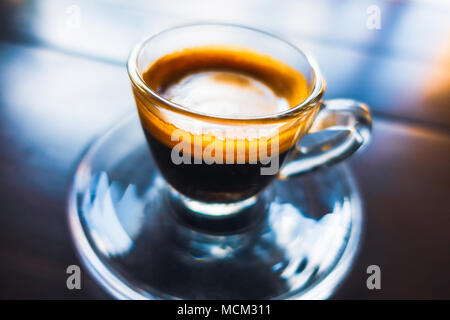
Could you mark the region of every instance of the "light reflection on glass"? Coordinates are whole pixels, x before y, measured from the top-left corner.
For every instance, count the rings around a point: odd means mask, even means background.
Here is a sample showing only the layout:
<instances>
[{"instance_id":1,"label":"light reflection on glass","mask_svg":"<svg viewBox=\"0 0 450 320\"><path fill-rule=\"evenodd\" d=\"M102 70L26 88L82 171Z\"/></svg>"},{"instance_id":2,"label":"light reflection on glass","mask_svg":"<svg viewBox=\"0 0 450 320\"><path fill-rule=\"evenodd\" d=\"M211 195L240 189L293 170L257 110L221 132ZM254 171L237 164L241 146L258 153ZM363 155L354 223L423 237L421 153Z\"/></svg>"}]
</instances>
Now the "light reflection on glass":
<instances>
[{"instance_id":1,"label":"light reflection on glass","mask_svg":"<svg viewBox=\"0 0 450 320\"><path fill-rule=\"evenodd\" d=\"M139 233L143 216L143 206L136 192L136 186L130 184L123 193L120 190L119 184L114 182L110 183L106 173L102 172L99 177L93 180L93 184L90 189L86 190L82 203L82 210L88 213L85 215L86 223L92 231L92 236L98 244L99 248L105 256L114 256L123 254L130 250L133 246L133 238ZM95 189L94 198L91 200L93 191Z\"/></svg>"},{"instance_id":2,"label":"light reflection on glass","mask_svg":"<svg viewBox=\"0 0 450 320\"><path fill-rule=\"evenodd\" d=\"M345 200L342 202L337 200L331 213L325 215L318 220L306 217L295 207L290 204L281 204L274 203L272 206L273 210L269 219L275 236L275 240L280 246L285 248L285 254L289 263L287 266L278 266L278 269L282 270L281 276L293 287L298 288L302 284L306 284L310 278L317 274L331 269L338 259L344 248L341 247L346 237L348 237L351 230L349 227L350 216L345 213L351 210L349 201ZM304 256L299 256L297 252L303 252Z\"/></svg>"}]
</instances>

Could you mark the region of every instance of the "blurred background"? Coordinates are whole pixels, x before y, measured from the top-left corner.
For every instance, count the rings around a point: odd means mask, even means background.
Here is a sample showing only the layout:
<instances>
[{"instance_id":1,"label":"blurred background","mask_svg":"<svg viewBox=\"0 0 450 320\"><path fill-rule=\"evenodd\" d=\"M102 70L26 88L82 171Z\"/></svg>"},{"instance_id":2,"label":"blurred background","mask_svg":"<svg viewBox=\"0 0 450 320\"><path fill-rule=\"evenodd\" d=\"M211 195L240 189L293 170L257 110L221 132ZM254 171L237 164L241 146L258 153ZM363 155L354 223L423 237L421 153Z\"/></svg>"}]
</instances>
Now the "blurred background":
<instances>
[{"instance_id":1,"label":"blurred background","mask_svg":"<svg viewBox=\"0 0 450 320\"><path fill-rule=\"evenodd\" d=\"M81 264L73 248L66 220L66 201L68 189L77 160L89 142L122 117L135 111L125 64L130 48L144 37L174 25L197 22L228 22L259 28L287 39L315 56L328 82L325 98L349 97L367 102L371 106L374 117L373 141L366 151L349 161L360 188L365 210L365 227L360 253L351 272L333 297L343 299L450 298L450 2L445 0L371 1L327 0L311 1L229 0L225 1L197 0L188 1L172 0L147 1L91 0L1 0L0 5L0 298L43 299L57 298L66 299L109 298L84 271L81 290L68 290L66 286L66 267L72 264ZM368 265L377 264L381 269L381 290L368 290L366 284Z\"/></svg>"}]
</instances>

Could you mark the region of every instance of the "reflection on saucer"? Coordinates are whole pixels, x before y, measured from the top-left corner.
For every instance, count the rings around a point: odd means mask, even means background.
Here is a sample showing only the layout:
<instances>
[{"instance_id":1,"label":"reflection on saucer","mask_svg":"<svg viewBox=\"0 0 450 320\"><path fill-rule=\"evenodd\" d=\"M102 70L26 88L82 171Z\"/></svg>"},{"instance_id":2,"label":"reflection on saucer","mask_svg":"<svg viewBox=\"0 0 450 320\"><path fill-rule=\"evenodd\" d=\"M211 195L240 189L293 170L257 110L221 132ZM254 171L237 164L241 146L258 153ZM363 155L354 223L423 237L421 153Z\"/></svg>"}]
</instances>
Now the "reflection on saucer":
<instances>
[{"instance_id":1,"label":"reflection on saucer","mask_svg":"<svg viewBox=\"0 0 450 320\"><path fill-rule=\"evenodd\" d=\"M292 288L300 288L316 275L331 270L339 259L343 249L341 247L345 240L350 235L351 229L349 226L349 217L343 212L351 210L349 200L341 202L336 202L334 209L331 213L326 214L318 220L316 219L305 217L298 208L289 203L285 204L273 203L269 220L275 239L279 246L285 248L285 254L288 258L289 264L282 268L281 276L287 281ZM300 251L304 255L298 255ZM280 265L277 269L281 269Z\"/></svg>"},{"instance_id":2,"label":"reflection on saucer","mask_svg":"<svg viewBox=\"0 0 450 320\"><path fill-rule=\"evenodd\" d=\"M132 184L128 185L123 193L117 181L110 184L106 172L101 172L91 180L91 188L86 190L83 197L82 206L82 210L86 212L85 219L92 236L98 245L99 250L106 256L114 256L123 254L130 250L133 245L133 238L139 231L143 214L143 204L136 192L136 186Z\"/></svg>"}]
</instances>

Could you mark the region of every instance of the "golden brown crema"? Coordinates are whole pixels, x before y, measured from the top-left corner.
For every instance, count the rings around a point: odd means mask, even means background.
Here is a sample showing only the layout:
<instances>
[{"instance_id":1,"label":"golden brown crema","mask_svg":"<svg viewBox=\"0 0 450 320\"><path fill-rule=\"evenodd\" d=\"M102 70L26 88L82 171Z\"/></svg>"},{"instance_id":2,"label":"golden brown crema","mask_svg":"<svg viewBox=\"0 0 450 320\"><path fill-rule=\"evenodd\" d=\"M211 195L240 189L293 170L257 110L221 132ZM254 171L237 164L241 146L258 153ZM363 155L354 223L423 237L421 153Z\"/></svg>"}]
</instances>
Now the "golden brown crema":
<instances>
[{"instance_id":1,"label":"golden brown crema","mask_svg":"<svg viewBox=\"0 0 450 320\"><path fill-rule=\"evenodd\" d=\"M307 82L302 74L288 65L267 55L241 48L217 46L189 48L168 54L154 61L142 75L144 82L155 92L176 104L197 113L229 118L237 118L263 116L285 111L297 105L306 99L309 93ZM232 144L237 156L244 154L247 162L250 154L256 152L262 145L272 151L271 143L277 143L277 153L287 151L300 136L308 130L317 108L306 109L299 117L281 122L262 121L256 125L232 125L225 119L220 123L214 122L209 125L207 120L175 113L158 108L151 99L146 99L135 89L135 95L142 123L146 131L162 143L170 148L180 142L172 136L180 137L192 145L192 155L195 148L203 150L215 144L217 150L226 150Z\"/></svg>"}]
</instances>

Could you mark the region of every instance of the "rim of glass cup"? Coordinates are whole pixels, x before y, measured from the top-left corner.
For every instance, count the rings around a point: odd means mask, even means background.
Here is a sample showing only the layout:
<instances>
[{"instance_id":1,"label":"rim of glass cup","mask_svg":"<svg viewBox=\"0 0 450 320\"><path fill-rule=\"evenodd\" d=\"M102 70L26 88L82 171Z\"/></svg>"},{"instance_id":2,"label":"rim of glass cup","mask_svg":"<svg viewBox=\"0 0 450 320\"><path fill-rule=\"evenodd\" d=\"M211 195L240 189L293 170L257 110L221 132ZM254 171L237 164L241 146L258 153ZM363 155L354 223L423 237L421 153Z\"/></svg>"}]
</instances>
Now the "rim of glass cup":
<instances>
[{"instance_id":1,"label":"rim of glass cup","mask_svg":"<svg viewBox=\"0 0 450 320\"><path fill-rule=\"evenodd\" d=\"M207 120L214 121L245 122L268 120L283 120L295 117L301 112L320 101L325 89L325 81L315 60L301 49L284 39L271 33L254 28L235 24L217 23L198 23L194 24L186 24L169 28L147 37L142 40L132 49L127 62L127 70L132 83L139 89L150 96L156 102L158 107L162 107L174 112ZM137 59L140 52L147 43L158 37L175 30L194 26L215 27L220 26L244 29L259 33L283 42L292 48L304 57L311 68L313 73L313 88L308 97L294 107L284 111L276 113L252 117L233 117L233 118L194 111L182 105L173 102L165 98L149 87L144 81L137 67Z\"/></svg>"}]
</instances>

